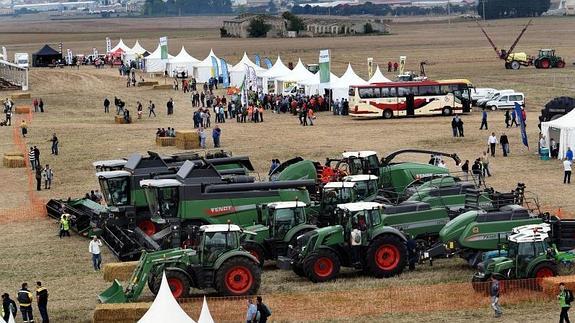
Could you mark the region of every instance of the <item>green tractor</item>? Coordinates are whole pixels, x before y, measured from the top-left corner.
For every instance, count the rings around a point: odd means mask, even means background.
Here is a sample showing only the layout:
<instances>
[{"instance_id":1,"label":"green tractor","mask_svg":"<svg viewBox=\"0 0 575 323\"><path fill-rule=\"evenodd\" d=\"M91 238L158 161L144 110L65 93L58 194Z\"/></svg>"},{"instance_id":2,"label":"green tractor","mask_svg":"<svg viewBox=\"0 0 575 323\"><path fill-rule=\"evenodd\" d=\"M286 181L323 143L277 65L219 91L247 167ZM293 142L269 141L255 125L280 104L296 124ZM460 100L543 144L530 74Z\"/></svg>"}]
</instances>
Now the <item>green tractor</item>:
<instances>
[{"instance_id":1,"label":"green tractor","mask_svg":"<svg viewBox=\"0 0 575 323\"><path fill-rule=\"evenodd\" d=\"M171 249L142 254L140 260L125 289L117 279L112 286L98 296L101 303L116 303L135 302L141 294L146 284L154 294L158 293L163 271L171 290L175 298L184 298L189 297L191 288L204 290L209 289L215 289L220 296L237 296L252 295L258 292L261 280L261 271L257 259L248 252L242 249L240 245L240 236L243 232L238 226L229 224L201 226L196 232L196 244L187 249Z\"/></svg>"},{"instance_id":2,"label":"green tractor","mask_svg":"<svg viewBox=\"0 0 575 323\"><path fill-rule=\"evenodd\" d=\"M560 57L555 55L555 49L540 49L537 57L533 60L533 64L536 68L540 69L559 68L565 68L565 61Z\"/></svg>"},{"instance_id":3,"label":"green tractor","mask_svg":"<svg viewBox=\"0 0 575 323\"><path fill-rule=\"evenodd\" d=\"M479 291L484 290L484 284L479 284L487 281L492 277L502 280L506 280L532 278L541 278L559 275L559 267L563 264L571 264L575 259L575 253L559 251L557 247L552 240L552 225L545 223L515 227L511 234L507 237L506 256L497 257L486 260L478 265L478 272L475 273L472 280L474 288Z\"/></svg>"}]
</instances>

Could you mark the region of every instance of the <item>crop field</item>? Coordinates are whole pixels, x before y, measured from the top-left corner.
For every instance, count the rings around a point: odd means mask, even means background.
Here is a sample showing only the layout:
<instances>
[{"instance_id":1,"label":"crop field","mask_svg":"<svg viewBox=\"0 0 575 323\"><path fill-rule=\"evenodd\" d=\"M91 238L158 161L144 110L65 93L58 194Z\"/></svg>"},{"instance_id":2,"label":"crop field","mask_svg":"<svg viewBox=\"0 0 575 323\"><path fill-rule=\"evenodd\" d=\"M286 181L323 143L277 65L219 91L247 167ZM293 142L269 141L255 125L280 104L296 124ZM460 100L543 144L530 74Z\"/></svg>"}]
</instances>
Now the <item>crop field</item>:
<instances>
[{"instance_id":1,"label":"crop field","mask_svg":"<svg viewBox=\"0 0 575 323\"><path fill-rule=\"evenodd\" d=\"M503 159L499 150L489 165L493 174L487 184L501 191L510 191L520 181L538 197L543 210L554 212L560 208L565 216L575 214L574 186L562 185L563 166L557 161L542 161L537 158L538 114L545 103L556 96L575 96L575 20L568 18L537 18L515 50L534 54L541 48L553 47L566 59L567 67L561 70L539 70L528 68L512 71L505 69L474 22L415 22L393 23L391 35L331 38L275 39L219 39L221 17L184 18L69 20L64 21L0 19L0 42L10 51L36 51L48 42L56 48L59 41L76 53L89 53L94 46L103 53L106 35L115 43L122 37L129 47L138 39L144 48L154 50L160 36L168 35L170 52L175 55L183 44L192 56L202 60L212 47L216 54L234 65L246 50L251 58L255 53L275 59L278 53L284 62L296 62L300 56L305 63L317 63L319 49L330 48L332 58L332 71L341 76L349 61L360 76L367 77L366 57L382 65L403 55L407 56L407 70L417 70L422 59L428 61L427 72L431 78L467 78L479 87L512 88L525 93L527 100L527 129L531 150L523 148L518 128L505 129L503 112L489 112L489 131L479 131L480 114L476 111L462 117L465 124L465 138L451 138L450 118L440 117L359 121L326 113L318 113L314 127L300 127L296 116L265 113L263 124L238 124L232 119L222 125L222 148L236 154L250 156L259 177L264 179L273 157L283 161L296 156L323 162L326 157L337 157L343 150L376 150L380 156L402 148L425 148L457 153L464 160L474 160L487 148L487 137L491 132L508 134L511 144L511 155ZM25 145L41 148L41 162L54 168L55 179L51 190L43 190L33 197L43 200L81 196L98 186L91 163L96 160L111 159L145 151L176 152L174 147L155 147L155 132L158 127L174 127L178 130L192 129L192 110L190 96L176 91L125 87L125 79L119 77L117 69L85 67L78 69L30 69L31 95L44 100L46 112L33 114ZM492 313L485 297L461 291L461 299L447 292L469 281L473 272L461 259L438 260L432 267L425 264L399 277L379 280L347 271L337 282L314 284L289 272L266 267L260 292L269 299L276 321L371 322L462 322L490 320ZM22 282L42 281L50 291L49 311L54 322L90 322L98 296L108 285L99 274L92 271L87 239L76 236L58 240L56 223L24 207L31 201L28 170L0 168L0 225L0 292L14 295ZM551 322L558 314L555 302L548 301L504 301L504 322ZM490 22L486 28L501 48L509 47L527 20L513 19ZM102 100L122 97L136 122L128 125L114 124L113 113L104 115ZM0 154L18 149L18 130L0 126ZM155 101L158 117L135 120L136 100L143 102ZM454 299L451 303L419 311L409 310L410 305L425 301L429 294L437 298ZM49 139L54 131L60 139L60 156L51 156ZM225 311L236 311L238 320L244 315L245 303L231 300ZM165 104L171 96L175 101L175 114L167 117ZM427 161L425 156L404 156L403 160ZM402 307L387 307L397 298L402 298ZM110 253L104 249L104 262L115 261ZM452 171L460 170L450 160L445 160ZM31 105L30 100L17 100L16 105ZM389 289L403 296L390 296ZM191 312L197 317L198 304ZM143 300L152 299L148 291ZM14 116L16 126L21 116Z\"/></svg>"}]
</instances>

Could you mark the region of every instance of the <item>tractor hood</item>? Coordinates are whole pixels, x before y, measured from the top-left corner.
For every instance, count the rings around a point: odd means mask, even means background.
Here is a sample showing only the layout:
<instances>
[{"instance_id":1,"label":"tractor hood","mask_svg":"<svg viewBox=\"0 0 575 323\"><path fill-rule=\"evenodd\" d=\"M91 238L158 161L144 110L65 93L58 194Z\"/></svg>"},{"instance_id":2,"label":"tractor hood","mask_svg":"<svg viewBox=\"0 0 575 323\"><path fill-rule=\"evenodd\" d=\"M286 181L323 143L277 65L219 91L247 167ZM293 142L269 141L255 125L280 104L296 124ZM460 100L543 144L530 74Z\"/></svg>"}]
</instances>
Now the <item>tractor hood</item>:
<instances>
[{"instance_id":1,"label":"tractor hood","mask_svg":"<svg viewBox=\"0 0 575 323\"><path fill-rule=\"evenodd\" d=\"M244 231L246 231L257 234L260 232L265 232L269 230L269 227L261 224L255 224L255 225L244 227Z\"/></svg>"},{"instance_id":2,"label":"tractor hood","mask_svg":"<svg viewBox=\"0 0 575 323\"><path fill-rule=\"evenodd\" d=\"M461 236L466 229L470 223L474 222L478 213L477 211L468 211L456 217L448 222L439 232L439 236L442 242L459 241L462 236Z\"/></svg>"},{"instance_id":3,"label":"tractor hood","mask_svg":"<svg viewBox=\"0 0 575 323\"><path fill-rule=\"evenodd\" d=\"M276 181L297 180L303 180L307 179L316 180L317 176L316 166L313 161L307 160L303 160L288 166L279 173L275 179Z\"/></svg>"}]
</instances>

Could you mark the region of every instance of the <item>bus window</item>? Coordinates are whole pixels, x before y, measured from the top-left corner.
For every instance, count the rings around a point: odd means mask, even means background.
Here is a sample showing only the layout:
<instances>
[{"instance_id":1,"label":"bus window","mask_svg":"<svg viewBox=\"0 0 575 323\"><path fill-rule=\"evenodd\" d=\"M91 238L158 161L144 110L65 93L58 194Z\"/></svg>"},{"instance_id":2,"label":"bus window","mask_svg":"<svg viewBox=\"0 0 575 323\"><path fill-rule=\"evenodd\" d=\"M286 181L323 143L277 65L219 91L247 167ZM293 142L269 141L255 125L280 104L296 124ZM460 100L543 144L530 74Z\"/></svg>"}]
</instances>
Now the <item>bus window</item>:
<instances>
[{"instance_id":1,"label":"bus window","mask_svg":"<svg viewBox=\"0 0 575 323\"><path fill-rule=\"evenodd\" d=\"M356 88L350 87L349 90L348 95L351 97L355 97L355 92Z\"/></svg>"},{"instance_id":2,"label":"bus window","mask_svg":"<svg viewBox=\"0 0 575 323\"><path fill-rule=\"evenodd\" d=\"M440 94L440 90L439 86L420 86L419 89L419 95L424 96L431 96L438 95Z\"/></svg>"},{"instance_id":3,"label":"bus window","mask_svg":"<svg viewBox=\"0 0 575 323\"><path fill-rule=\"evenodd\" d=\"M442 95L446 95L446 94L450 93L450 90L448 85L442 85L440 88L440 93L438 94Z\"/></svg>"},{"instance_id":4,"label":"bus window","mask_svg":"<svg viewBox=\"0 0 575 323\"><path fill-rule=\"evenodd\" d=\"M404 97L410 94L410 89L406 87L398 87L397 90L397 96L402 97Z\"/></svg>"},{"instance_id":5,"label":"bus window","mask_svg":"<svg viewBox=\"0 0 575 323\"><path fill-rule=\"evenodd\" d=\"M358 91L359 93L359 97L363 99L364 98L375 98L373 88L359 88Z\"/></svg>"},{"instance_id":6,"label":"bus window","mask_svg":"<svg viewBox=\"0 0 575 323\"><path fill-rule=\"evenodd\" d=\"M381 96L379 96L383 98L390 97L396 97L396 89L391 87L386 87L388 88L381 88Z\"/></svg>"}]
</instances>

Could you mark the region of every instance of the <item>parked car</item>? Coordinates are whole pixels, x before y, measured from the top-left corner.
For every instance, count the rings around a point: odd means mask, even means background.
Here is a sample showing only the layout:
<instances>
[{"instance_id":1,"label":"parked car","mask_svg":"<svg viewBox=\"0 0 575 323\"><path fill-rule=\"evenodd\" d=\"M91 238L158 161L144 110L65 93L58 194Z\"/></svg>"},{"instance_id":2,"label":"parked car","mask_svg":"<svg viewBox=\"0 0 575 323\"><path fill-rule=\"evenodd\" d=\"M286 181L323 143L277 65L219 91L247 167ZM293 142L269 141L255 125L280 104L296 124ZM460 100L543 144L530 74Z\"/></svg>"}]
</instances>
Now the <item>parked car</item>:
<instances>
[{"instance_id":1,"label":"parked car","mask_svg":"<svg viewBox=\"0 0 575 323\"><path fill-rule=\"evenodd\" d=\"M484 99L482 99L478 100L477 105L478 107L482 107L482 108L486 107L486 103L493 100L497 100L501 95L506 94L513 93L516 91L511 89L506 89L504 90L499 90L493 93L492 94L492 95L487 97Z\"/></svg>"},{"instance_id":2,"label":"parked car","mask_svg":"<svg viewBox=\"0 0 575 323\"><path fill-rule=\"evenodd\" d=\"M501 109L501 110L506 109L513 109L515 106L515 102L522 106L524 106L525 99L524 94L519 92L514 92L516 93L504 94L502 95L495 100L488 101L485 106L493 111Z\"/></svg>"},{"instance_id":3,"label":"parked car","mask_svg":"<svg viewBox=\"0 0 575 323\"><path fill-rule=\"evenodd\" d=\"M478 100L485 99L488 97L490 97L493 93L498 91L497 89L489 88L472 88L470 92L471 97L472 105L476 105L478 101Z\"/></svg>"}]
</instances>

